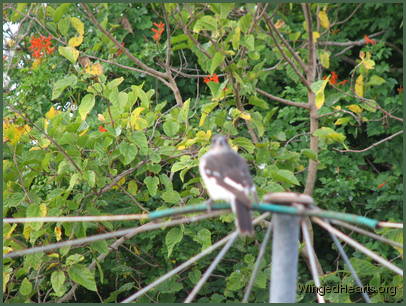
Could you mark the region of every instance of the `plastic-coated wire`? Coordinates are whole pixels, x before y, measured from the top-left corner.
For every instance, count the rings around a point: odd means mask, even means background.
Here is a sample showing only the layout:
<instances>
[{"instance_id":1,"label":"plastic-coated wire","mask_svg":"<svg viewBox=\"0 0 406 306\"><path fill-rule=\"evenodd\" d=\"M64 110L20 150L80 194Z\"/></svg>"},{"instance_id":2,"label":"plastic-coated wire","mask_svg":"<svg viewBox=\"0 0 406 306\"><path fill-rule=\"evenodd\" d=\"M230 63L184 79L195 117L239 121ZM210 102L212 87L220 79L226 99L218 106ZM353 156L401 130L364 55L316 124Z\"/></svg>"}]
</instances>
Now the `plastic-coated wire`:
<instances>
[{"instance_id":1,"label":"plastic-coated wire","mask_svg":"<svg viewBox=\"0 0 406 306\"><path fill-rule=\"evenodd\" d=\"M179 219L158 223L148 223L141 226L113 232L109 233L101 234L83 238L55 243L43 246L26 249L19 251L12 252L3 255L3 258L11 258L39 252L43 252L52 250L67 246L77 246L83 244L100 240L103 240L123 236L129 234L135 234L146 231L160 228L168 226L172 226L185 223L192 222L204 219L222 214L222 212L211 212L213 213L197 216L195 216Z\"/></svg>"},{"instance_id":2,"label":"plastic-coated wire","mask_svg":"<svg viewBox=\"0 0 406 306\"><path fill-rule=\"evenodd\" d=\"M336 235L329 231L328 231L338 250L345 263L346 263L351 273L354 280L358 286L358 287L362 288L361 293L366 303L371 303L371 301L369 297L365 291L364 293L364 287L355 270L349 259ZM328 223L327 219L325 221Z\"/></svg>"},{"instance_id":3,"label":"plastic-coated wire","mask_svg":"<svg viewBox=\"0 0 406 306\"><path fill-rule=\"evenodd\" d=\"M334 224L336 224L351 230L358 233L365 235L374 239L391 245L395 247L403 248L402 244L395 241L389 239L383 236L375 234L375 233L367 231L363 229L344 222L343 221L335 220L331 220L330 222Z\"/></svg>"},{"instance_id":4,"label":"plastic-coated wire","mask_svg":"<svg viewBox=\"0 0 406 306\"><path fill-rule=\"evenodd\" d=\"M325 298L321 295L319 290L321 286L321 284L316 265L314 248L313 249L309 232L306 224L304 220L301 220L301 224L303 239L305 243L309 257L311 272L316 288L317 288L316 293L317 299L319 303L325 303Z\"/></svg>"},{"instance_id":5,"label":"plastic-coated wire","mask_svg":"<svg viewBox=\"0 0 406 306\"><path fill-rule=\"evenodd\" d=\"M191 303L195 297L212 273L218 264L222 259L231 247L235 241L238 237L238 235L234 235L234 236L230 238L226 244L216 257L199 281L195 286L192 291L185 300L184 303Z\"/></svg>"},{"instance_id":6,"label":"plastic-coated wire","mask_svg":"<svg viewBox=\"0 0 406 306\"><path fill-rule=\"evenodd\" d=\"M387 268L400 275L403 276L403 270L393 264L379 255L365 247L361 244L330 225L326 222L316 217L312 217L312 220L328 231L333 233L339 238L358 250L371 258L381 264Z\"/></svg>"},{"instance_id":7,"label":"plastic-coated wire","mask_svg":"<svg viewBox=\"0 0 406 306\"><path fill-rule=\"evenodd\" d=\"M145 287L130 296L121 302L124 303L128 303L133 301L137 298L141 296L153 288L171 277L189 266L201 258L207 255L219 247L224 244L230 239L239 234L235 231L227 236L188 260L174 269L170 271L164 275L160 277ZM253 220L253 225L258 223L267 217L268 217L269 213L265 213Z\"/></svg>"},{"instance_id":8,"label":"plastic-coated wire","mask_svg":"<svg viewBox=\"0 0 406 306\"><path fill-rule=\"evenodd\" d=\"M265 254L266 247L269 243L270 237L272 230L272 223L270 222L267 229L266 233L260 247L259 253L255 263L253 271L252 271L250 279L245 291L245 293L242 301L243 303L247 303L254 283L260 267L260 265Z\"/></svg>"}]
</instances>

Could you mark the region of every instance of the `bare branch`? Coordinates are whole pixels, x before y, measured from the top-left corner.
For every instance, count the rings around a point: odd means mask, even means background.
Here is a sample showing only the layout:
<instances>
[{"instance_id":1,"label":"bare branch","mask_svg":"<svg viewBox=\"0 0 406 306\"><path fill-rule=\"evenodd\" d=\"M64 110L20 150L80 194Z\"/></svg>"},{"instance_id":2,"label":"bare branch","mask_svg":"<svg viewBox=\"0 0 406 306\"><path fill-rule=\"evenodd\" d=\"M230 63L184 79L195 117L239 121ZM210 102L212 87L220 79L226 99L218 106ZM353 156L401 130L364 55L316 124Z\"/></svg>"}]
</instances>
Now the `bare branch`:
<instances>
[{"instance_id":1,"label":"bare branch","mask_svg":"<svg viewBox=\"0 0 406 306\"><path fill-rule=\"evenodd\" d=\"M319 46L320 45L329 46L338 46L342 47L355 46L360 46L365 45L368 43L364 40L366 39L361 39L357 41L338 42L334 41L318 41ZM381 35L386 32L385 31L381 31L370 35L367 36L371 38L377 36Z\"/></svg>"},{"instance_id":2,"label":"bare branch","mask_svg":"<svg viewBox=\"0 0 406 306\"><path fill-rule=\"evenodd\" d=\"M256 88L256 91L261 94L272 100L282 103L287 105L294 106L302 108L309 109L309 105L306 103L300 102L296 102L278 97L271 94L258 88Z\"/></svg>"},{"instance_id":3,"label":"bare branch","mask_svg":"<svg viewBox=\"0 0 406 306\"><path fill-rule=\"evenodd\" d=\"M362 5L362 3L358 4L357 6L350 15L347 16L344 20L336 22L332 24L331 25L330 27L336 26L341 24L345 23L350 20Z\"/></svg>"},{"instance_id":4,"label":"bare branch","mask_svg":"<svg viewBox=\"0 0 406 306\"><path fill-rule=\"evenodd\" d=\"M381 144L382 143L387 141L399 135L403 134L403 130L401 130L394 134L379 141L364 149L358 150L354 150L348 149L350 150L345 150L333 149L336 151L344 153L349 152L351 152L358 153L367 151Z\"/></svg>"}]
</instances>

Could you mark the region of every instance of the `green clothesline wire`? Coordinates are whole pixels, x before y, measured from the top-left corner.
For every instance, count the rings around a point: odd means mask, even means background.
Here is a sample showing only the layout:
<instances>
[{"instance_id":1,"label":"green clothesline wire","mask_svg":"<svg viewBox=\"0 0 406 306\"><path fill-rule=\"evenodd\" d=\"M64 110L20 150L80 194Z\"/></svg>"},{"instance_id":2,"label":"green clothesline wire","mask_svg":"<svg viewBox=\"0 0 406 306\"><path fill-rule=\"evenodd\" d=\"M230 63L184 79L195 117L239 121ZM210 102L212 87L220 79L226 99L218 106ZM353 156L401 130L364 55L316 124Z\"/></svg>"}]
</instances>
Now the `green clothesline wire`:
<instances>
[{"instance_id":1,"label":"green clothesline wire","mask_svg":"<svg viewBox=\"0 0 406 306\"><path fill-rule=\"evenodd\" d=\"M374 219L369 218L352 214L329 211L318 209L303 209L291 206L263 203L253 204L252 210L265 211L287 214L309 216L315 216L323 218L339 220L355 224L362 225L372 228L377 228L379 221ZM184 207L167 209L155 211L148 214L149 219L154 219L176 215L207 210L207 203L190 205ZM226 203L213 203L211 206L212 210L230 209L230 204Z\"/></svg>"}]
</instances>

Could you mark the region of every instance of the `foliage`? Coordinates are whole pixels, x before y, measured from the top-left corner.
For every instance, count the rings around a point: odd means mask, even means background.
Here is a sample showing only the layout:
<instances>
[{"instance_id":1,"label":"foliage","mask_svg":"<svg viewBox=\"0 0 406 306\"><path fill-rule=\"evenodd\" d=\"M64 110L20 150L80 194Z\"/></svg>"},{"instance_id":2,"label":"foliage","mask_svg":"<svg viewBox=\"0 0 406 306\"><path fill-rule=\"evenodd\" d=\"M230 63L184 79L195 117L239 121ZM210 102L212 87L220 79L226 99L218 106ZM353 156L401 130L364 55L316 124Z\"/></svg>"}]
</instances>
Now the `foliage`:
<instances>
[{"instance_id":1,"label":"foliage","mask_svg":"<svg viewBox=\"0 0 406 306\"><path fill-rule=\"evenodd\" d=\"M4 152L3 165L3 217L132 214L201 202L207 198L198 173L198 158L207 151L212 135L219 133L229 136L231 145L249 162L260 199L265 193L289 190L300 192L309 187L308 169L317 165L313 196L321 208L364 215L382 220L401 222L402 208L401 137L397 137L359 153L338 151L366 148L403 129L400 120L403 95L401 53L402 13L401 4L316 4L309 5L313 20L312 35L316 41L317 76L307 87L303 79L308 77L278 35L284 38L309 67L308 30L300 4L266 5L265 10L272 18L274 30L270 30L268 19L260 14L265 6L252 3L180 4L101 3L88 6L98 24L89 16L86 6L69 3L60 4L20 3L5 6L3 30L12 24L20 24L19 33L5 33L9 50L3 58L8 80L5 85L3 131ZM74 283L79 285L76 296L80 302L117 302L222 238L235 228L230 214L219 218L138 234L124 243L121 248L110 250L111 240L4 260L3 289L5 302L56 301L67 294ZM197 302L236 302L241 300L258 252L257 242L262 240L265 230L259 224L256 237L238 240L200 292ZM106 222L99 223L51 223L3 224L4 253L143 224L139 222ZM215 255L208 255L193 266L155 288L137 302L181 302L196 284ZM402 300L402 280L356 251L346 248L364 283L374 287L392 286L398 289L397 294L373 293L374 302L398 302ZM325 273L323 284L354 284L347 266L335 263L337 252L325 233L315 228L315 249ZM251 302L266 302L270 268L268 253L255 282ZM399 250L360 236L361 242L387 259L403 256ZM360 300L360 294L326 294L329 302L353 302ZM315 103L318 127L311 132L309 109L300 105ZM304 261L299 272L299 284L312 284ZM381 234L399 242L403 241L400 231L390 230ZM112 252L92 270L88 265L100 255ZM299 293L299 301L314 302L314 295ZM358 42L344 47L339 43ZM299 73L288 62L296 63ZM316 149L308 144L316 140Z\"/></svg>"}]
</instances>

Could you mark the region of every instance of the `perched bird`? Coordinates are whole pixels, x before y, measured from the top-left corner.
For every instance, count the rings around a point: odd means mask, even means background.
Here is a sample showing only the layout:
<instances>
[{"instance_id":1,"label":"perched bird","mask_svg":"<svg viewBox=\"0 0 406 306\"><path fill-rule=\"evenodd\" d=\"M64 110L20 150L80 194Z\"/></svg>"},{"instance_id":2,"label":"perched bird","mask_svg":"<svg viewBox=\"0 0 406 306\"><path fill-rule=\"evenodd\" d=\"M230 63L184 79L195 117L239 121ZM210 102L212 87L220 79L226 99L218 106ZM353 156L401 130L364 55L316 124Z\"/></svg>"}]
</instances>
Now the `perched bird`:
<instances>
[{"instance_id":1,"label":"perched bird","mask_svg":"<svg viewBox=\"0 0 406 306\"><path fill-rule=\"evenodd\" d=\"M253 235L254 231L251 216L251 197L254 196L256 197L255 190L246 160L235 152L229 145L226 137L219 135L215 135L212 140L211 149L201 157L199 165L200 173L211 200L209 201L222 200L229 202L233 211L236 216L236 225L240 235L249 236Z\"/></svg>"}]
</instances>

